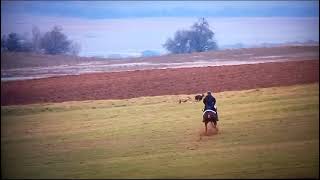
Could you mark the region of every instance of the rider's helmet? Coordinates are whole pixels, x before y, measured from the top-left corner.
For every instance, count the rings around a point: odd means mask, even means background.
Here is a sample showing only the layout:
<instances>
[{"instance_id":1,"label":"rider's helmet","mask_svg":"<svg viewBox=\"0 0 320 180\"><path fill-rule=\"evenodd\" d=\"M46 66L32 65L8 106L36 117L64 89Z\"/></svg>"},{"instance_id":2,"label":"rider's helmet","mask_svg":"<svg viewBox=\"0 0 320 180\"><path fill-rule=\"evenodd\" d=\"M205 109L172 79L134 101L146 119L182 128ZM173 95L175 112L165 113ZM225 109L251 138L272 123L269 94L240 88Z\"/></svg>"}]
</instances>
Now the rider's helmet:
<instances>
[{"instance_id":1,"label":"rider's helmet","mask_svg":"<svg viewBox=\"0 0 320 180\"><path fill-rule=\"evenodd\" d=\"M211 95L211 91L207 91L207 94L210 95Z\"/></svg>"}]
</instances>

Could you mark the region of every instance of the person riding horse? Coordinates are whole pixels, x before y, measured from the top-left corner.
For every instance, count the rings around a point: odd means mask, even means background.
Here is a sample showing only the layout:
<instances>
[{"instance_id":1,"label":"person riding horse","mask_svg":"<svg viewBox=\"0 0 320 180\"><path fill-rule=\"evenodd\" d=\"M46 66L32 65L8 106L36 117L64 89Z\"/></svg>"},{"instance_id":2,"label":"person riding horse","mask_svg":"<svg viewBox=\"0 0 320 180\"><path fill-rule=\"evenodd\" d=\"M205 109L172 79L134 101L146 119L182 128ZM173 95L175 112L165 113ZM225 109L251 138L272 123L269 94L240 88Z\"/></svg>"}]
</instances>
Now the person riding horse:
<instances>
[{"instance_id":1,"label":"person riding horse","mask_svg":"<svg viewBox=\"0 0 320 180\"><path fill-rule=\"evenodd\" d=\"M217 121L219 121L218 116L218 114L216 106L216 100L214 96L211 95L213 94L209 91L208 91L206 96L203 100L203 102L205 106L203 110L204 111L208 110L212 110L216 112L217 117Z\"/></svg>"}]
</instances>

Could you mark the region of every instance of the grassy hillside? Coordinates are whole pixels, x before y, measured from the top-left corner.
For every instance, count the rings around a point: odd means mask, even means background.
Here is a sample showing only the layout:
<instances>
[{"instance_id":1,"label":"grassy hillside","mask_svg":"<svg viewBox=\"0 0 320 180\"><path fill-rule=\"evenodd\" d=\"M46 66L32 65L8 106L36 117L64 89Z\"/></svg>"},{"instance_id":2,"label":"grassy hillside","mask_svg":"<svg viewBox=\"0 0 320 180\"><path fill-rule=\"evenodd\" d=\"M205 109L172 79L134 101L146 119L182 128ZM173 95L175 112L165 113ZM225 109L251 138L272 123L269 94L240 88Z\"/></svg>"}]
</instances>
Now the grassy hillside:
<instances>
[{"instance_id":1,"label":"grassy hillside","mask_svg":"<svg viewBox=\"0 0 320 180\"><path fill-rule=\"evenodd\" d=\"M73 102L69 102L53 104L1 107L1 154L2 176L8 178L276 178L305 177L314 178L319 176L319 83L307 85L259 89L243 91L225 92L216 94L220 116L219 131L218 135L200 137L204 127L201 121L202 110L202 103L190 102L179 104L177 100L188 95L153 97L145 97L127 100L120 100Z\"/></svg>"}]
</instances>

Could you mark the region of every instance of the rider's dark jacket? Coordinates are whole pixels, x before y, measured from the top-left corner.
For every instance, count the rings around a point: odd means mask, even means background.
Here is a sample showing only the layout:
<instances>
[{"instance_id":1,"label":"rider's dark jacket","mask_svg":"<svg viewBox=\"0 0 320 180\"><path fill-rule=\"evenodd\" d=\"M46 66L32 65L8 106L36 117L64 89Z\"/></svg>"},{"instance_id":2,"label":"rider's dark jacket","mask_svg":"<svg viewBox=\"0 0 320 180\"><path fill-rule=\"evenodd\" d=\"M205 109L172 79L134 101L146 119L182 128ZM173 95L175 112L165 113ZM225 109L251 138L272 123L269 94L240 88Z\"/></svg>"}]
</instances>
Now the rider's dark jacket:
<instances>
[{"instance_id":1,"label":"rider's dark jacket","mask_svg":"<svg viewBox=\"0 0 320 180\"><path fill-rule=\"evenodd\" d=\"M216 99L210 94L211 95L207 95L203 100L203 104L204 102L205 106L204 110L210 109L212 110L216 110L214 107L216 103Z\"/></svg>"}]
</instances>

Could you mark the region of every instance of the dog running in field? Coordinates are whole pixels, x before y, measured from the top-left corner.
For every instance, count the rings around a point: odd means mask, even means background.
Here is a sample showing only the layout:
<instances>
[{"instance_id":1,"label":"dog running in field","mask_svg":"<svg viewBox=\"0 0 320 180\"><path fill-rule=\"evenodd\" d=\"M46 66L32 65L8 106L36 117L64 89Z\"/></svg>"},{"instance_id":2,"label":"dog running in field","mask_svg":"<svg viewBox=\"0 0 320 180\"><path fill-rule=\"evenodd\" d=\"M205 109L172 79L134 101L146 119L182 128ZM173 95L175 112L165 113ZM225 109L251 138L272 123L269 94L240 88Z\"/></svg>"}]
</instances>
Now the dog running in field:
<instances>
[{"instance_id":1,"label":"dog running in field","mask_svg":"<svg viewBox=\"0 0 320 180\"><path fill-rule=\"evenodd\" d=\"M196 95L195 98L196 101L201 101L203 99L204 95L204 94L200 95Z\"/></svg>"}]
</instances>

